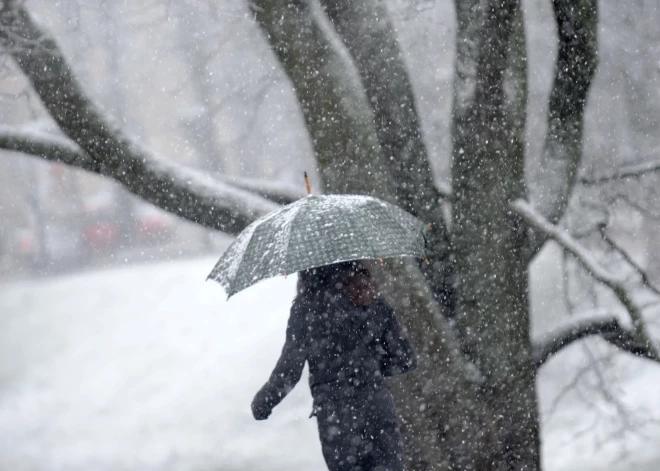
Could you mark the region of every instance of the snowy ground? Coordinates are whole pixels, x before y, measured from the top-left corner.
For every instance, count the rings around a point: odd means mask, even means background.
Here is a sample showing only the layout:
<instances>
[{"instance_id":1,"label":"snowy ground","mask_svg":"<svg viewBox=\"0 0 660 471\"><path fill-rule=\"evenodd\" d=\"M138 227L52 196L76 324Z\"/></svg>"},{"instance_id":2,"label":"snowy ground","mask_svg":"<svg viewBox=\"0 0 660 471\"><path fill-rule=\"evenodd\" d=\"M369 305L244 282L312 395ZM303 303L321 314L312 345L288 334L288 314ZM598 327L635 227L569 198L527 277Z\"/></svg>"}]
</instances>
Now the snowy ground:
<instances>
[{"instance_id":1,"label":"snowy ground","mask_svg":"<svg viewBox=\"0 0 660 471\"><path fill-rule=\"evenodd\" d=\"M311 400L305 383L296 389L266 422L255 422L248 408L253 394L269 374L283 342L288 306L294 293L295 277L268 280L226 301L220 286L204 280L215 260L206 258L107 270L37 281L0 285L0 469L52 471L57 470L307 470L325 470L318 443L315 419L308 419ZM605 420L590 428L593 415L575 393L568 395L553 414L544 416L544 461L549 471L660 469L660 451L657 446L660 429L656 423L637 428L656 440L625 435L597 449L596 438L610 431L611 423ZM624 370L618 381L620 395L635 411L660 408L660 369L638 360L618 359ZM544 367L540 380L543 409L548 412L557 393L576 374L585 358L578 347L565 352ZM585 392L587 402L607 416L611 411L603 399ZM630 454L617 461L623 443ZM588 426L590 430L579 437L574 436Z\"/></svg>"}]
</instances>

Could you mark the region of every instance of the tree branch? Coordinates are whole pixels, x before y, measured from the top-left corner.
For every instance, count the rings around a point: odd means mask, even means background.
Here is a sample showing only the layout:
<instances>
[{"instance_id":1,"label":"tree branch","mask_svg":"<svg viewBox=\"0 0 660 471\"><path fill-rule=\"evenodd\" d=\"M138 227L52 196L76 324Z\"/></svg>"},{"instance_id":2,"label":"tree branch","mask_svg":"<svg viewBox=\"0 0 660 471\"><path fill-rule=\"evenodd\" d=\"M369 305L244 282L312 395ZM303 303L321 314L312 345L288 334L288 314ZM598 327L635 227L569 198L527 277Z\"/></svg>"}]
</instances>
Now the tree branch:
<instances>
[{"instance_id":1,"label":"tree branch","mask_svg":"<svg viewBox=\"0 0 660 471\"><path fill-rule=\"evenodd\" d=\"M626 179L638 178L649 173L660 172L660 160L653 160L624 166L612 173L594 177L584 176L579 179L580 183L586 186L598 185Z\"/></svg>"},{"instance_id":2,"label":"tree branch","mask_svg":"<svg viewBox=\"0 0 660 471\"><path fill-rule=\"evenodd\" d=\"M598 12L596 0L552 0L559 38L559 48L555 68L555 75L549 101L547 132L542 153L540 170L532 189L531 200L541 213L550 223L555 224L562 218L574 187L582 155L584 115L588 92L597 67L598 59ZM539 237L530 237L530 256L534 255L542 246L546 239L539 233Z\"/></svg>"},{"instance_id":3,"label":"tree branch","mask_svg":"<svg viewBox=\"0 0 660 471\"><path fill-rule=\"evenodd\" d=\"M66 138L48 133L0 125L0 149L18 152L55 162L59 162L117 180L110 170L92 159L79 147ZM217 192L224 191L234 188L230 191L243 190L260 196L278 204L287 204L305 196L305 192L288 184L236 177L214 176L213 187L208 191ZM171 163L173 168L178 168L177 173L196 174L197 185L202 178L210 183L211 179L196 170ZM173 186L181 186L182 182L176 180L171 182ZM168 186L163 188L164 192L173 191L172 187ZM135 195L142 198L146 198L141 191ZM221 188L227 185L227 189Z\"/></svg>"},{"instance_id":4,"label":"tree branch","mask_svg":"<svg viewBox=\"0 0 660 471\"><path fill-rule=\"evenodd\" d=\"M660 296L660 289L653 285L649 279L645 271L632 257L628 252L607 234L604 227L600 231L603 240L614 250L621 255L624 259L634 270L640 278L644 286L653 291L656 295Z\"/></svg>"},{"instance_id":5,"label":"tree branch","mask_svg":"<svg viewBox=\"0 0 660 471\"><path fill-rule=\"evenodd\" d=\"M586 271L598 281L610 288L617 298L627 311L632 321L635 338L648 349L656 360L660 360L660 355L657 350L647 331L642 315L641 309L636 305L628 291L620 280L601 266L591 253L568 234L560 228L552 224L540 215L530 204L523 200L518 200L512 203L512 208L532 227L555 241L578 261Z\"/></svg>"},{"instance_id":6,"label":"tree branch","mask_svg":"<svg viewBox=\"0 0 660 471\"><path fill-rule=\"evenodd\" d=\"M39 138L30 143L26 142L26 135L5 136L5 144L18 147L21 141L32 154L60 159L68 159L70 163L115 179L136 195L176 215L208 227L235 234L256 218L278 208L275 204L260 197L216 181L201 173L153 156L127 137L102 114L84 91L55 40L35 23L21 2L2 0L0 11L0 46L9 51L32 84L45 107L61 130L80 149L79 153L72 144L56 141L51 145Z\"/></svg>"},{"instance_id":7,"label":"tree branch","mask_svg":"<svg viewBox=\"0 0 660 471\"><path fill-rule=\"evenodd\" d=\"M77 145L66 138L52 134L28 129L0 125L0 148L5 150L23 153L55 162L59 162L94 173L103 174L103 165L93 160Z\"/></svg>"},{"instance_id":8,"label":"tree branch","mask_svg":"<svg viewBox=\"0 0 660 471\"><path fill-rule=\"evenodd\" d=\"M535 343L533 352L534 360L537 368L543 366L552 356L573 343L590 336L598 336L621 350L653 361L660 362L654 351L635 339L634 333L629 331L621 326L615 316L607 319L592 319L575 323L550 334L545 338Z\"/></svg>"}]
</instances>

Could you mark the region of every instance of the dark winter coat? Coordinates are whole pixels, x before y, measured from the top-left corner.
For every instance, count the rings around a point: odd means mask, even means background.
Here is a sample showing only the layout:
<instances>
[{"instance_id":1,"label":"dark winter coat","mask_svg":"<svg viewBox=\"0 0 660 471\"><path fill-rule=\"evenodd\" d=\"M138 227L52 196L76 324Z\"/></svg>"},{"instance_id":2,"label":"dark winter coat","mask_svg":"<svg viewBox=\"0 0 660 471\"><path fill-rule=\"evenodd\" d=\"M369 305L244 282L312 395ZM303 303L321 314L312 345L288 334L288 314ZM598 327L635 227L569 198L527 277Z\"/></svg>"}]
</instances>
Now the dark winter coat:
<instances>
[{"instance_id":1,"label":"dark winter coat","mask_svg":"<svg viewBox=\"0 0 660 471\"><path fill-rule=\"evenodd\" d=\"M416 368L416 356L410 343L398 323L391 307L383 300L379 299L367 306L358 306L340 292L330 298L294 300L289 317L285 343L280 357L268 381L255 396L252 407L255 418L264 420L300 379L305 361L309 364L309 378L324 456L330 470L374 469L395 471L401 469L401 445L392 395L381 378L406 373Z\"/></svg>"}]
</instances>

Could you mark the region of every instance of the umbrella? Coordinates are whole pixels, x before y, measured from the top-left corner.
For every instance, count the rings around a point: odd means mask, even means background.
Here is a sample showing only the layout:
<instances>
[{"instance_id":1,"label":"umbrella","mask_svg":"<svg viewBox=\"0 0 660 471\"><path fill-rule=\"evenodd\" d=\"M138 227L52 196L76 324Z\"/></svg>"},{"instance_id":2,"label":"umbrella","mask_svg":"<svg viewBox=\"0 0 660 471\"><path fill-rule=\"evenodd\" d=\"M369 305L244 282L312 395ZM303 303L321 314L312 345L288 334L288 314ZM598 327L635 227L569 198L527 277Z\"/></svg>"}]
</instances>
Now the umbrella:
<instances>
[{"instance_id":1,"label":"umbrella","mask_svg":"<svg viewBox=\"0 0 660 471\"><path fill-rule=\"evenodd\" d=\"M396 206L372 197L356 195L329 195L321 196L309 195L267 215L254 222L244 229L221 257L208 277L220 283L230 296L266 278L294 273L303 270L345 261L364 259L380 259L399 256L411 256L424 258L424 233L426 226L422 221Z\"/></svg>"}]
</instances>

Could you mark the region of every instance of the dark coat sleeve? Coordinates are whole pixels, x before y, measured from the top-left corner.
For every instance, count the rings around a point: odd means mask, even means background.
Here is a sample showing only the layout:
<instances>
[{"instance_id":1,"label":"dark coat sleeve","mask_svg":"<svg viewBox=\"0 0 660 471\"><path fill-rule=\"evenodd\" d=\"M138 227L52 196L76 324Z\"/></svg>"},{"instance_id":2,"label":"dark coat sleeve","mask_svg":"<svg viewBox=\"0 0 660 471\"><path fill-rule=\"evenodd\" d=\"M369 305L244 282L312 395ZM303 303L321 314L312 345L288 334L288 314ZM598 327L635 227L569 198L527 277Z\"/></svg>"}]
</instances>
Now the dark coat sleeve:
<instances>
[{"instance_id":1,"label":"dark coat sleeve","mask_svg":"<svg viewBox=\"0 0 660 471\"><path fill-rule=\"evenodd\" d=\"M383 376L394 376L403 374L414 370L417 366L417 355L405 332L401 327L396 318L394 311L388 303L380 299L377 303L377 307L383 323L385 327L381 340L381 344L383 352L381 359L381 372Z\"/></svg>"},{"instance_id":2,"label":"dark coat sleeve","mask_svg":"<svg viewBox=\"0 0 660 471\"><path fill-rule=\"evenodd\" d=\"M254 397L252 404L252 411L256 420L264 420L269 416L273 408L278 405L300 380L306 357L306 336L307 330L305 322L305 310L301 304L295 302L292 306L286 332L286 340L279 359L269 379Z\"/></svg>"}]
</instances>

